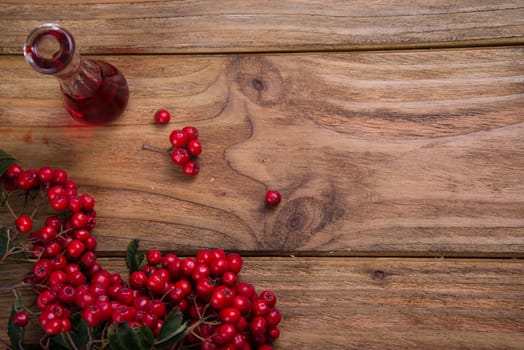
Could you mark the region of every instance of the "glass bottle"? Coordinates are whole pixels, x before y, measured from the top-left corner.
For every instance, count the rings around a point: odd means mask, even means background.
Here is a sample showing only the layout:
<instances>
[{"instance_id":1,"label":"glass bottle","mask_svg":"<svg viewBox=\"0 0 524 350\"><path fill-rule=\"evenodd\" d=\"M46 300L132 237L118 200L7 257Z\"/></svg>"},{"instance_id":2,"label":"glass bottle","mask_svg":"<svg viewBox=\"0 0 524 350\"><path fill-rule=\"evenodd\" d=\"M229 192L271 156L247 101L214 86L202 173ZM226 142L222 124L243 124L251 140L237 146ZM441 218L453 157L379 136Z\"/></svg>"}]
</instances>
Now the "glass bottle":
<instances>
[{"instance_id":1,"label":"glass bottle","mask_svg":"<svg viewBox=\"0 0 524 350\"><path fill-rule=\"evenodd\" d=\"M28 63L38 72L54 76L58 79L63 95L66 109L75 120L91 125L101 125L115 120L124 110L127 104L129 96L129 90L126 80L120 71L112 65L106 62L98 60L86 59L80 56L73 37L69 31L57 24L47 23L37 27L28 35L24 48L24 55Z\"/></svg>"}]
</instances>

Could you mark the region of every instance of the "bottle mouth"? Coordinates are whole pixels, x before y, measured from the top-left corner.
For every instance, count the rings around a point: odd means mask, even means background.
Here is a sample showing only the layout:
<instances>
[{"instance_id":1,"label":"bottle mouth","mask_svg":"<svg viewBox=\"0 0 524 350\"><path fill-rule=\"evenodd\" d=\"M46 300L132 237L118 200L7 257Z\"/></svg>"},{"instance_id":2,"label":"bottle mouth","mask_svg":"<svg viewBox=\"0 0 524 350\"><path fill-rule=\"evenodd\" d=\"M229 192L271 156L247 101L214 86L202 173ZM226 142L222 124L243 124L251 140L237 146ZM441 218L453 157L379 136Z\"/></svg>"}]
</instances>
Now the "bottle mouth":
<instances>
[{"instance_id":1,"label":"bottle mouth","mask_svg":"<svg viewBox=\"0 0 524 350\"><path fill-rule=\"evenodd\" d=\"M36 70L41 73L48 74L54 74L63 70L72 61L75 51L75 44L74 39L70 32L56 24L48 23L37 26L28 36L24 48L24 55L27 62Z\"/></svg>"}]
</instances>

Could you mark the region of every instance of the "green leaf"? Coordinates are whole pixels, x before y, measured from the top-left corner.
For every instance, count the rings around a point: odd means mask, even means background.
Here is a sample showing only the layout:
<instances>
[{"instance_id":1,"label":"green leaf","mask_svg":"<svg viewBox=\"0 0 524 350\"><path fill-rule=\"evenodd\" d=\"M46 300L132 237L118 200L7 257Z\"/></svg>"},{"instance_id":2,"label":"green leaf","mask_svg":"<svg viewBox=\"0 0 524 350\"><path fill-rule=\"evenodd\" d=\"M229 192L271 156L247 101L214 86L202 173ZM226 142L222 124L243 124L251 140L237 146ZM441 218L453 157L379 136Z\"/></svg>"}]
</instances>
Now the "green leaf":
<instances>
[{"instance_id":1,"label":"green leaf","mask_svg":"<svg viewBox=\"0 0 524 350\"><path fill-rule=\"evenodd\" d=\"M143 326L139 329L135 331L138 344L140 350L150 350L153 348L154 342L154 335L150 328L146 327L147 326Z\"/></svg>"},{"instance_id":2,"label":"green leaf","mask_svg":"<svg viewBox=\"0 0 524 350\"><path fill-rule=\"evenodd\" d=\"M9 166L17 162L15 158L4 151L0 149L0 177L9 167Z\"/></svg>"},{"instance_id":3,"label":"green leaf","mask_svg":"<svg viewBox=\"0 0 524 350\"><path fill-rule=\"evenodd\" d=\"M22 329L14 324L12 321L13 316L17 311L15 310L15 306L13 305L10 315L8 323L8 335L10 339L11 345L12 346L14 350L23 350L23 348L19 345L21 345L23 340L22 333Z\"/></svg>"},{"instance_id":4,"label":"green leaf","mask_svg":"<svg viewBox=\"0 0 524 350\"><path fill-rule=\"evenodd\" d=\"M108 331L108 338L110 342L111 349L118 350L135 350L140 347L135 333L133 329L129 325L127 321L111 326Z\"/></svg>"},{"instance_id":5,"label":"green leaf","mask_svg":"<svg viewBox=\"0 0 524 350\"><path fill-rule=\"evenodd\" d=\"M165 319L162 326L157 339L158 339L155 343L155 348L160 350L169 348L177 342L183 334L187 327L187 323L182 323L183 319L183 315L179 309L174 309Z\"/></svg>"},{"instance_id":6,"label":"green leaf","mask_svg":"<svg viewBox=\"0 0 524 350\"><path fill-rule=\"evenodd\" d=\"M139 252L138 250L139 244L139 240L135 239L129 243L127 248L126 257L126 263L130 273L137 271L143 268L146 261L145 254L144 252Z\"/></svg>"}]
</instances>

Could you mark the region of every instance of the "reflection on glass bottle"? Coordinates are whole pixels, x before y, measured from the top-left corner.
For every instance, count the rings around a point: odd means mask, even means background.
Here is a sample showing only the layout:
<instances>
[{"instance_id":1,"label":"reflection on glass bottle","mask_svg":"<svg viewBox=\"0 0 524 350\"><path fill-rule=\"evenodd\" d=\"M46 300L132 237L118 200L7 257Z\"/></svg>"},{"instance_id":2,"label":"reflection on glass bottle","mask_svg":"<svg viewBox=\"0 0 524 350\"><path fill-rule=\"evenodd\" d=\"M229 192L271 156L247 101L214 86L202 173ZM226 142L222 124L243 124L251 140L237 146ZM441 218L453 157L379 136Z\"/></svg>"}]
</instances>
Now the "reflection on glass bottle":
<instances>
[{"instance_id":1,"label":"reflection on glass bottle","mask_svg":"<svg viewBox=\"0 0 524 350\"><path fill-rule=\"evenodd\" d=\"M29 34L24 47L24 55L29 64L38 72L51 75L57 78L64 96L64 100L66 108L73 118L83 123L93 125L101 125L112 121L122 114L127 104L129 96L129 90L125 78L117 68L103 61L82 58L78 53L73 36L64 28L55 24L47 23L37 27Z\"/></svg>"}]
</instances>

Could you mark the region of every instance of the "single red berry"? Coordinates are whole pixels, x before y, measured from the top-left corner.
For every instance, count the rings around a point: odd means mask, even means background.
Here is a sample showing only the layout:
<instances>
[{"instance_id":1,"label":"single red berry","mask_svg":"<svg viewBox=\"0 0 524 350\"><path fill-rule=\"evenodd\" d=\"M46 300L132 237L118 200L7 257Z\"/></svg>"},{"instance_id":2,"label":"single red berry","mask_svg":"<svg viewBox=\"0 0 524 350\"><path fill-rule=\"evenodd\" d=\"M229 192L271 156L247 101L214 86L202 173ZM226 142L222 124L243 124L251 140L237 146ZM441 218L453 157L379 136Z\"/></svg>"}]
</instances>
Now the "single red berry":
<instances>
[{"instance_id":1,"label":"single red berry","mask_svg":"<svg viewBox=\"0 0 524 350\"><path fill-rule=\"evenodd\" d=\"M82 228L86 226L88 221L88 216L82 212L80 211L74 213L71 219L71 223L73 227L77 229Z\"/></svg>"},{"instance_id":2,"label":"single red berry","mask_svg":"<svg viewBox=\"0 0 524 350\"><path fill-rule=\"evenodd\" d=\"M76 294L76 291L73 285L65 285L59 290L58 297L59 301L65 304L70 304L74 303Z\"/></svg>"},{"instance_id":3,"label":"single red berry","mask_svg":"<svg viewBox=\"0 0 524 350\"><path fill-rule=\"evenodd\" d=\"M182 258L180 265L180 272L185 276L191 276L195 268L196 264L195 260L196 259L190 257L183 259Z\"/></svg>"},{"instance_id":4,"label":"single red berry","mask_svg":"<svg viewBox=\"0 0 524 350\"><path fill-rule=\"evenodd\" d=\"M102 311L95 305L91 305L86 308L82 310L81 315L82 319L86 322L88 326L92 327L96 326L102 322Z\"/></svg>"},{"instance_id":5,"label":"single red berry","mask_svg":"<svg viewBox=\"0 0 524 350\"><path fill-rule=\"evenodd\" d=\"M87 279L83 272L79 271L73 271L68 273L67 274L67 281L74 286L79 286L86 283Z\"/></svg>"},{"instance_id":6,"label":"single red berry","mask_svg":"<svg viewBox=\"0 0 524 350\"><path fill-rule=\"evenodd\" d=\"M50 183L54 181L54 172L52 168L50 167L44 166L38 170L38 174L39 178L42 183Z\"/></svg>"},{"instance_id":7,"label":"single red berry","mask_svg":"<svg viewBox=\"0 0 524 350\"><path fill-rule=\"evenodd\" d=\"M146 283L147 288L152 292L156 294L160 294L161 293L165 290L167 283L167 278L165 278L159 274L155 272L148 277Z\"/></svg>"},{"instance_id":8,"label":"single red berry","mask_svg":"<svg viewBox=\"0 0 524 350\"><path fill-rule=\"evenodd\" d=\"M66 254L69 258L76 259L80 257L84 252L85 250L85 246L83 242L75 239L70 242L66 248Z\"/></svg>"},{"instance_id":9,"label":"single red berry","mask_svg":"<svg viewBox=\"0 0 524 350\"><path fill-rule=\"evenodd\" d=\"M212 306L216 309L221 309L232 306L234 298L234 294L232 290L228 287L224 286L219 286L214 290L209 302L211 306Z\"/></svg>"},{"instance_id":10,"label":"single red berry","mask_svg":"<svg viewBox=\"0 0 524 350\"><path fill-rule=\"evenodd\" d=\"M81 197L74 195L68 197L68 209L73 212L75 213L80 211L83 207L83 202L81 198Z\"/></svg>"},{"instance_id":11,"label":"single red berry","mask_svg":"<svg viewBox=\"0 0 524 350\"><path fill-rule=\"evenodd\" d=\"M252 306L252 310L255 316L262 316L266 315L269 310L269 308L267 304L264 300L260 299L253 301Z\"/></svg>"},{"instance_id":12,"label":"single red berry","mask_svg":"<svg viewBox=\"0 0 524 350\"><path fill-rule=\"evenodd\" d=\"M57 237L57 233L55 229L51 226L43 226L38 232L37 236L41 242L46 243L46 244L52 241Z\"/></svg>"},{"instance_id":13,"label":"single red berry","mask_svg":"<svg viewBox=\"0 0 524 350\"><path fill-rule=\"evenodd\" d=\"M248 314L251 310L251 302L249 298L245 296L241 295L236 295L234 298L233 303L233 307L237 309L243 315L244 315Z\"/></svg>"},{"instance_id":14,"label":"single red berry","mask_svg":"<svg viewBox=\"0 0 524 350\"><path fill-rule=\"evenodd\" d=\"M61 332L62 330L62 319L53 319L48 321L43 328L46 333L50 335L55 335Z\"/></svg>"},{"instance_id":15,"label":"single red berry","mask_svg":"<svg viewBox=\"0 0 524 350\"><path fill-rule=\"evenodd\" d=\"M212 338L216 344L223 345L228 343L232 341L236 333L236 331L235 327L231 324L225 324L218 326L215 330L215 332Z\"/></svg>"},{"instance_id":16,"label":"single red berry","mask_svg":"<svg viewBox=\"0 0 524 350\"><path fill-rule=\"evenodd\" d=\"M51 273L48 280L47 284L52 287L52 286L57 285L61 285L67 282L68 280L68 276L64 271L60 270L56 270Z\"/></svg>"},{"instance_id":17,"label":"single red berry","mask_svg":"<svg viewBox=\"0 0 524 350\"><path fill-rule=\"evenodd\" d=\"M146 274L142 271L135 271L133 272L132 272L129 278L129 281L131 288L136 289L143 288L146 284L147 278Z\"/></svg>"},{"instance_id":18,"label":"single red berry","mask_svg":"<svg viewBox=\"0 0 524 350\"><path fill-rule=\"evenodd\" d=\"M16 219L15 224L17 230L21 233L26 233L30 231L31 231L33 224L31 218L27 215L21 215Z\"/></svg>"},{"instance_id":19,"label":"single red berry","mask_svg":"<svg viewBox=\"0 0 524 350\"><path fill-rule=\"evenodd\" d=\"M50 258L52 265L53 270L60 270L64 269L68 262L66 258L63 254L59 253Z\"/></svg>"},{"instance_id":20,"label":"single red berry","mask_svg":"<svg viewBox=\"0 0 524 350\"><path fill-rule=\"evenodd\" d=\"M273 350L273 347L271 345L265 344L260 345L257 349L258 350Z\"/></svg>"},{"instance_id":21,"label":"single red berry","mask_svg":"<svg viewBox=\"0 0 524 350\"><path fill-rule=\"evenodd\" d=\"M22 167L20 165L16 164L11 164L13 165L10 165L6 172L6 175L8 178L15 179L19 176L24 172Z\"/></svg>"},{"instance_id":22,"label":"single red berry","mask_svg":"<svg viewBox=\"0 0 524 350\"><path fill-rule=\"evenodd\" d=\"M271 327L276 327L280 322L282 317L281 314L278 309L274 308L270 308L265 316L265 317L268 323L268 326Z\"/></svg>"},{"instance_id":23,"label":"single red berry","mask_svg":"<svg viewBox=\"0 0 524 350\"><path fill-rule=\"evenodd\" d=\"M223 285L224 284L230 287L234 287L238 281L238 277L235 273L228 271L222 275L221 281Z\"/></svg>"},{"instance_id":24,"label":"single red berry","mask_svg":"<svg viewBox=\"0 0 524 350\"><path fill-rule=\"evenodd\" d=\"M160 109L156 111L154 115L154 120L156 124L166 124L170 121L171 115L169 111L165 109Z\"/></svg>"},{"instance_id":25,"label":"single red berry","mask_svg":"<svg viewBox=\"0 0 524 350\"><path fill-rule=\"evenodd\" d=\"M198 139L199 133L197 128L192 126L187 126L182 129L182 130L186 135L188 140L194 140Z\"/></svg>"},{"instance_id":26,"label":"single red berry","mask_svg":"<svg viewBox=\"0 0 524 350\"><path fill-rule=\"evenodd\" d=\"M277 300L276 296L274 292L270 290L265 290L260 293L259 298L265 301L267 304L269 308L273 308L275 305Z\"/></svg>"},{"instance_id":27,"label":"single red berry","mask_svg":"<svg viewBox=\"0 0 524 350\"><path fill-rule=\"evenodd\" d=\"M91 269L89 268L93 267L97 260L97 255L92 251L87 251L81 256L80 261L80 265L86 269Z\"/></svg>"},{"instance_id":28,"label":"single red berry","mask_svg":"<svg viewBox=\"0 0 524 350\"><path fill-rule=\"evenodd\" d=\"M94 207L95 203L95 201L93 197L87 194L84 194L80 196L80 197L83 203L83 210L85 210L87 212L92 211Z\"/></svg>"},{"instance_id":29,"label":"single red berry","mask_svg":"<svg viewBox=\"0 0 524 350\"><path fill-rule=\"evenodd\" d=\"M251 321L250 325L250 329L253 335L258 336L258 335L262 335L266 332L267 326L267 322L265 318L261 316L255 316Z\"/></svg>"},{"instance_id":30,"label":"single red berry","mask_svg":"<svg viewBox=\"0 0 524 350\"><path fill-rule=\"evenodd\" d=\"M187 148L189 152L192 156L197 156L202 153L202 149L200 141L196 140L192 140L188 141L187 146Z\"/></svg>"},{"instance_id":31,"label":"single red berry","mask_svg":"<svg viewBox=\"0 0 524 350\"><path fill-rule=\"evenodd\" d=\"M115 309L113 310L112 317L113 322L118 323L120 323L124 321L131 321L135 318L136 310L133 306L121 305Z\"/></svg>"},{"instance_id":32,"label":"single red berry","mask_svg":"<svg viewBox=\"0 0 524 350\"><path fill-rule=\"evenodd\" d=\"M227 255L228 266L228 270L236 274L238 274L241 270L243 264L243 260L239 254L233 253L231 253Z\"/></svg>"},{"instance_id":33,"label":"single red berry","mask_svg":"<svg viewBox=\"0 0 524 350\"><path fill-rule=\"evenodd\" d=\"M208 250L201 250L197 253L196 258L196 262L198 263L207 264L212 260L212 256L210 251Z\"/></svg>"},{"instance_id":34,"label":"single red berry","mask_svg":"<svg viewBox=\"0 0 524 350\"><path fill-rule=\"evenodd\" d=\"M57 293L50 289L49 289L42 292L38 295L37 300L36 302L38 307L43 310L45 307L56 302L58 300L58 296Z\"/></svg>"},{"instance_id":35,"label":"single red berry","mask_svg":"<svg viewBox=\"0 0 524 350\"><path fill-rule=\"evenodd\" d=\"M224 273L228 271L228 261L225 259L221 258L219 259L215 259L211 261L210 265L210 269L211 275L215 276L216 277L221 277Z\"/></svg>"},{"instance_id":36,"label":"single red berry","mask_svg":"<svg viewBox=\"0 0 524 350\"><path fill-rule=\"evenodd\" d=\"M51 206L57 211L61 211L66 209L68 206L68 198L64 195L56 195L50 202Z\"/></svg>"},{"instance_id":37,"label":"single red berry","mask_svg":"<svg viewBox=\"0 0 524 350\"><path fill-rule=\"evenodd\" d=\"M175 255L177 254L169 253L165 255L164 256L162 260L162 266L164 269L168 269L170 263L178 259L179 258Z\"/></svg>"},{"instance_id":38,"label":"single red berry","mask_svg":"<svg viewBox=\"0 0 524 350\"><path fill-rule=\"evenodd\" d=\"M166 307L164 303L160 300L158 299L154 299L150 301L148 312L152 314L161 319L165 318L166 312Z\"/></svg>"},{"instance_id":39,"label":"single red berry","mask_svg":"<svg viewBox=\"0 0 524 350\"><path fill-rule=\"evenodd\" d=\"M51 260L47 259L42 259L38 261L33 265L33 270L34 276L36 281L40 281L45 279L48 278L52 271L53 267Z\"/></svg>"},{"instance_id":40,"label":"single red berry","mask_svg":"<svg viewBox=\"0 0 524 350\"><path fill-rule=\"evenodd\" d=\"M176 148L175 148L171 154L171 158L174 164L178 166L184 166L190 159L190 155L187 149L180 147Z\"/></svg>"},{"instance_id":41,"label":"single red berry","mask_svg":"<svg viewBox=\"0 0 524 350\"><path fill-rule=\"evenodd\" d=\"M194 281L198 281L201 279L209 277L210 273L210 270L208 265L204 263L196 263L196 264L192 272L191 276Z\"/></svg>"},{"instance_id":42,"label":"single red berry","mask_svg":"<svg viewBox=\"0 0 524 350\"><path fill-rule=\"evenodd\" d=\"M239 295L245 296L251 300L255 294L255 289L253 285L247 282L241 282L237 284L236 289L236 293Z\"/></svg>"},{"instance_id":43,"label":"single red berry","mask_svg":"<svg viewBox=\"0 0 524 350\"><path fill-rule=\"evenodd\" d=\"M224 323L230 323L232 324L237 322L240 320L241 314L239 310L233 307L229 307L227 308L221 309L219 313L219 319Z\"/></svg>"},{"instance_id":44,"label":"single red berry","mask_svg":"<svg viewBox=\"0 0 524 350\"><path fill-rule=\"evenodd\" d=\"M146 255L147 263L152 266L155 266L161 263L163 258L162 253L158 250L149 250Z\"/></svg>"},{"instance_id":45,"label":"single red berry","mask_svg":"<svg viewBox=\"0 0 524 350\"><path fill-rule=\"evenodd\" d=\"M203 278L199 280L198 281L195 288L197 295L201 300L206 301L207 301L208 297L214 292L215 288L215 286L213 282L208 278Z\"/></svg>"},{"instance_id":46,"label":"single red berry","mask_svg":"<svg viewBox=\"0 0 524 350\"><path fill-rule=\"evenodd\" d=\"M184 174L185 174L189 176L196 176L199 172L200 168L198 162L194 161L189 161L184 165L183 170Z\"/></svg>"},{"instance_id":47,"label":"single red berry","mask_svg":"<svg viewBox=\"0 0 524 350\"><path fill-rule=\"evenodd\" d=\"M29 316L27 312L25 311L19 311L15 313L12 318L12 322L17 326L20 327L24 327L28 324L29 320Z\"/></svg>"},{"instance_id":48,"label":"single red berry","mask_svg":"<svg viewBox=\"0 0 524 350\"><path fill-rule=\"evenodd\" d=\"M188 141L188 138L186 134L181 130L173 130L171 133L169 138L171 143L173 147L185 147Z\"/></svg>"},{"instance_id":49,"label":"single red berry","mask_svg":"<svg viewBox=\"0 0 524 350\"><path fill-rule=\"evenodd\" d=\"M266 193L266 203L271 206L275 206L279 204L281 200L281 193L275 190L268 190Z\"/></svg>"},{"instance_id":50,"label":"single red berry","mask_svg":"<svg viewBox=\"0 0 524 350\"><path fill-rule=\"evenodd\" d=\"M121 304L126 305L133 305L134 299L133 293L131 289L127 288L122 288L120 285L120 289L118 291L117 295L117 299ZM119 285L114 285L117 286Z\"/></svg>"},{"instance_id":51,"label":"single red berry","mask_svg":"<svg viewBox=\"0 0 524 350\"><path fill-rule=\"evenodd\" d=\"M66 171L59 169L55 169L54 172L54 180L55 184L62 185L60 184L65 184L68 179L68 174Z\"/></svg>"}]
</instances>

